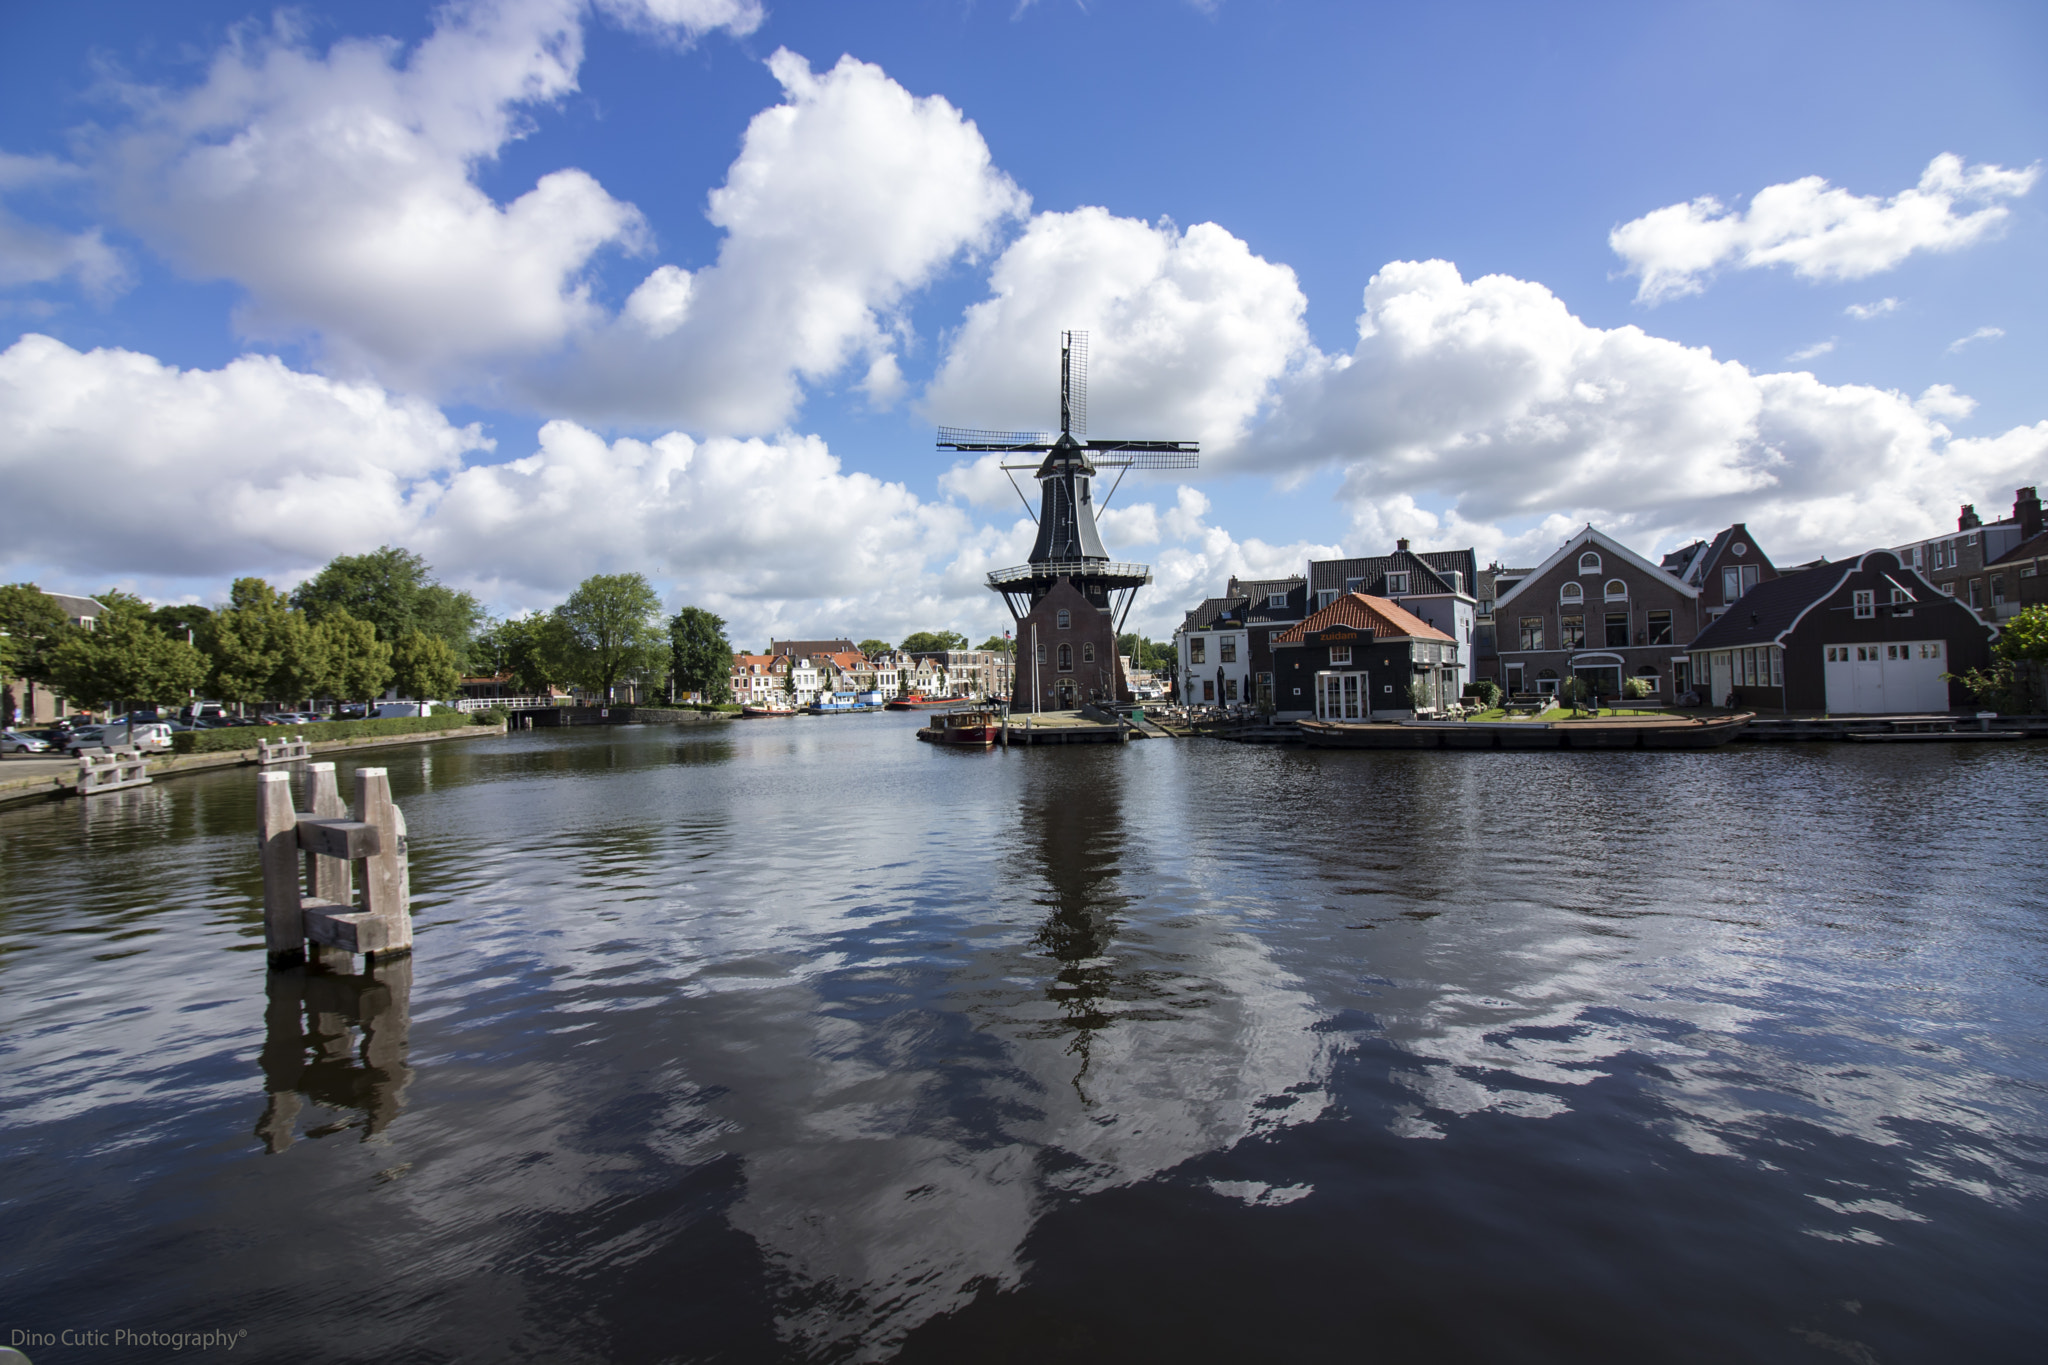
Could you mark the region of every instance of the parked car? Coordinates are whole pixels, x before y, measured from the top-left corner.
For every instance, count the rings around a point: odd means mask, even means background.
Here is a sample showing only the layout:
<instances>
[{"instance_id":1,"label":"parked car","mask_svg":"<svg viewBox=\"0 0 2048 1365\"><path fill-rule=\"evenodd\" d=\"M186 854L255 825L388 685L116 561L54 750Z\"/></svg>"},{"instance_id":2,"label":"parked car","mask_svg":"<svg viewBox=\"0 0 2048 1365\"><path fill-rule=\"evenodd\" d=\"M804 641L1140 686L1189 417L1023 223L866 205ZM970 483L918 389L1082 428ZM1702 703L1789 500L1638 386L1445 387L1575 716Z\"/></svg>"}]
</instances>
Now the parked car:
<instances>
[{"instance_id":1,"label":"parked car","mask_svg":"<svg viewBox=\"0 0 2048 1365\"><path fill-rule=\"evenodd\" d=\"M102 747L102 728L97 726L82 726L67 729L61 742L61 746L66 752L75 753L85 749Z\"/></svg>"},{"instance_id":2,"label":"parked car","mask_svg":"<svg viewBox=\"0 0 2048 1365\"><path fill-rule=\"evenodd\" d=\"M9 728L0 731L0 754L18 752L31 754L48 752L51 746L47 740L36 735Z\"/></svg>"},{"instance_id":3,"label":"parked car","mask_svg":"<svg viewBox=\"0 0 2048 1365\"><path fill-rule=\"evenodd\" d=\"M432 711L432 702L403 701L381 703L376 707L376 718L397 717L420 717L430 715Z\"/></svg>"},{"instance_id":4,"label":"parked car","mask_svg":"<svg viewBox=\"0 0 2048 1365\"><path fill-rule=\"evenodd\" d=\"M337 718L344 720L363 719L369 716L369 708L364 704L352 704L340 704L337 713Z\"/></svg>"},{"instance_id":5,"label":"parked car","mask_svg":"<svg viewBox=\"0 0 2048 1365\"><path fill-rule=\"evenodd\" d=\"M95 744L101 748L132 747L148 752L169 752L172 748L172 732L169 725L154 721L118 721L110 723L99 730Z\"/></svg>"}]
</instances>

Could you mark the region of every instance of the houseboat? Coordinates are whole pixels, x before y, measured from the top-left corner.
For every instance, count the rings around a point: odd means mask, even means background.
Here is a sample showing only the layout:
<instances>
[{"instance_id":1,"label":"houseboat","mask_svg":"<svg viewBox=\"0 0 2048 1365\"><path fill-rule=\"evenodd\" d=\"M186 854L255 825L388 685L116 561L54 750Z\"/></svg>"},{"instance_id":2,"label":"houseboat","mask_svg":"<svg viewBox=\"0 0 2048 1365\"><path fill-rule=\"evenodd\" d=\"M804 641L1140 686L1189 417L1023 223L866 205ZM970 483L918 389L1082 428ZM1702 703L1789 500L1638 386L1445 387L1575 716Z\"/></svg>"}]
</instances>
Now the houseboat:
<instances>
[{"instance_id":1,"label":"houseboat","mask_svg":"<svg viewBox=\"0 0 2048 1365\"><path fill-rule=\"evenodd\" d=\"M950 711L932 716L928 723L916 732L918 740L956 746L987 748L997 743L1001 736L1002 720L999 711L984 708Z\"/></svg>"},{"instance_id":2,"label":"houseboat","mask_svg":"<svg viewBox=\"0 0 2048 1365\"><path fill-rule=\"evenodd\" d=\"M1380 749L1703 749L1720 747L1734 740L1755 717L1751 712L1701 719L1687 717L1623 718L1546 722L1475 722L1453 721L1357 722L1303 719L1294 723L1304 743L1312 747Z\"/></svg>"}]
</instances>

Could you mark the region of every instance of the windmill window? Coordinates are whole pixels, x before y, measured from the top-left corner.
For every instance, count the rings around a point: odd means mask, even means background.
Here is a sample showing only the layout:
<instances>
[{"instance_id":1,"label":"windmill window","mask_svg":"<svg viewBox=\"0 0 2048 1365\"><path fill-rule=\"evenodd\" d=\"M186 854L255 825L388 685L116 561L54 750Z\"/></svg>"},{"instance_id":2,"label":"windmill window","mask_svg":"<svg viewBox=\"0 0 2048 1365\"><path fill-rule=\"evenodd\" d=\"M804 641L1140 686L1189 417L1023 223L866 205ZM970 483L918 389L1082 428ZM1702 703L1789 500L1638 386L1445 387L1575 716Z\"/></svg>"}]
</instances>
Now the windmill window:
<instances>
[{"instance_id":1,"label":"windmill window","mask_svg":"<svg viewBox=\"0 0 2048 1365\"><path fill-rule=\"evenodd\" d=\"M1056 628L1061 629L1070 629L1071 621L1070 611L1061 608L1056 614Z\"/></svg>"},{"instance_id":2,"label":"windmill window","mask_svg":"<svg viewBox=\"0 0 2048 1365\"><path fill-rule=\"evenodd\" d=\"M1036 646L1036 658L1038 663L1042 664L1046 662L1046 649L1045 644L1041 643Z\"/></svg>"},{"instance_id":3,"label":"windmill window","mask_svg":"<svg viewBox=\"0 0 2048 1365\"><path fill-rule=\"evenodd\" d=\"M1071 645L1064 643L1058 646L1057 669L1061 672L1071 672L1073 668L1073 654Z\"/></svg>"},{"instance_id":4,"label":"windmill window","mask_svg":"<svg viewBox=\"0 0 2048 1365\"><path fill-rule=\"evenodd\" d=\"M1083 643L1083 662L1095 662L1095 648L1093 643Z\"/></svg>"},{"instance_id":5,"label":"windmill window","mask_svg":"<svg viewBox=\"0 0 2048 1365\"><path fill-rule=\"evenodd\" d=\"M1602 566L1600 556L1590 551L1580 557L1577 571L1581 574L1596 574L1600 571Z\"/></svg>"},{"instance_id":6,"label":"windmill window","mask_svg":"<svg viewBox=\"0 0 2048 1365\"><path fill-rule=\"evenodd\" d=\"M1561 600L1567 602L1578 602L1583 600L1583 589L1577 582L1566 582L1559 591Z\"/></svg>"}]
</instances>

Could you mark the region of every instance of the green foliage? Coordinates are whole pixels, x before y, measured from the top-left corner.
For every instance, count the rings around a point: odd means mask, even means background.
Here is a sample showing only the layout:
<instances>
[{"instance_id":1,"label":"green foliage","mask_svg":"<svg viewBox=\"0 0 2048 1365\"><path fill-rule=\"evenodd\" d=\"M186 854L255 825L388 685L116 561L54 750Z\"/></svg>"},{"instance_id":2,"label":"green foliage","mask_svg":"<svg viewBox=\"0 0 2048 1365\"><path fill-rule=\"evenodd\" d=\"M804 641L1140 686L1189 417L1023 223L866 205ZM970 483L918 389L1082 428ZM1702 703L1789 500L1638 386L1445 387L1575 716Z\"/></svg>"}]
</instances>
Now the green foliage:
<instances>
[{"instance_id":1,"label":"green foliage","mask_svg":"<svg viewBox=\"0 0 2048 1365\"><path fill-rule=\"evenodd\" d=\"M242 578L232 584L229 607L215 613L209 623L205 649L211 664L207 690L222 700L246 703L305 698L322 692L327 680L327 662L321 644L303 614L290 609L286 596L258 578Z\"/></svg>"},{"instance_id":2,"label":"green foliage","mask_svg":"<svg viewBox=\"0 0 2048 1365\"><path fill-rule=\"evenodd\" d=\"M503 707L494 706L478 711L469 713L470 724L492 726L506 724L509 718L509 711Z\"/></svg>"},{"instance_id":3,"label":"green foliage","mask_svg":"<svg viewBox=\"0 0 2048 1365\"><path fill-rule=\"evenodd\" d=\"M207 607L191 604L170 604L153 608L150 613L151 624L168 636L175 639L189 639L196 645L204 641L213 612Z\"/></svg>"},{"instance_id":4,"label":"green foliage","mask_svg":"<svg viewBox=\"0 0 2048 1365\"><path fill-rule=\"evenodd\" d=\"M966 649L968 645L967 636L951 631L914 633L904 640L900 648L907 653L925 653Z\"/></svg>"},{"instance_id":5,"label":"green foliage","mask_svg":"<svg viewBox=\"0 0 2048 1365\"><path fill-rule=\"evenodd\" d=\"M0 631L5 633L6 672L34 683L48 683L54 651L77 630L67 619L60 604L31 584L0 585Z\"/></svg>"},{"instance_id":6,"label":"green foliage","mask_svg":"<svg viewBox=\"0 0 2048 1365\"><path fill-rule=\"evenodd\" d=\"M316 742L336 739L432 733L470 727L471 717L452 712L423 717L395 717L326 722L287 727L249 726L178 732L172 736L174 754L252 751L259 740L274 741L289 737L300 737Z\"/></svg>"},{"instance_id":7,"label":"green foliage","mask_svg":"<svg viewBox=\"0 0 2048 1365\"><path fill-rule=\"evenodd\" d=\"M327 671L316 694L351 700L367 700L381 695L393 677L393 646L378 639L374 626L338 608L313 628Z\"/></svg>"},{"instance_id":8,"label":"green foliage","mask_svg":"<svg viewBox=\"0 0 2048 1365\"><path fill-rule=\"evenodd\" d=\"M553 614L564 634L560 640L564 670L569 681L608 695L618 680L658 675L668 662L668 634L659 616L660 598L641 574L631 573L588 577Z\"/></svg>"},{"instance_id":9,"label":"green foliage","mask_svg":"<svg viewBox=\"0 0 2048 1365\"><path fill-rule=\"evenodd\" d=\"M1556 695L1559 701L1576 707L1584 705L1592 696L1592 685L1585 679L1575 675L1564 679L1559 684Z\"/></svg>"},{"instance_id":10,"label":"green foliage","mask_svg":"<svg viewBox=\"0 0 2048 1365\"><path fill-rule=\"evenodd\" d=\"M999 634L993 634L976 648L980 650L1002 653L1010 653L1014 647L1014 642L1005 638Z\"/></svg>"},{"instance_id":11,"label":"green foliage","mask_svg":"<svg viewBox=\"0 0 2048 1365\"><path fill-rule=\"evenodd\" d=\"M1499 707L1502 694L1502 689L1498 683L1490 679L1480 679L1466 686L1465 690L1466 694L1477 698L1485 708L1490 710Z\"/></svg>"},{"instance_id":12,"label":"green foliage","mask_svg":"<svg viewBox=\"0 0 2048 1365\"><path fill-rule=\"evenodd\" d=\"M467 651L483 613L472 595L439 585L423 557L400 547L384 546L367 554L338 557L293 592L292 604L316 623L342 611L375 627L379 639L392 644L412 630L440 639L459 657Z\"/></svg>"},{"instance_id":13,"label":"green foliage","mask_svg":"<svg viewBox=\"0 0 2048 1365\"><path fill-rule=\"evenodd\" d=\"M1655 687L1650 678L1632 677L1624 681L1623 694L1625 698L1641 700L1654 695Z\"/></svg>"},{"instance_id":14,"label":"green foliage","mask_svg":"<svg viewBox=\"0 0 2048 1365\"><path fill-rule=\"evenodd\" d=\"M1423 679L1415 679L1408 684L1407 699L1411 710L1419 712L1432 708L1432 695L1429 685Z\"/></svg>"},{"instance_id":15,"label":"green foliage","mask_svg":"<svg viewBox=\"0 0 2048 1365\"><path fill-rule=\"evenodd\" d=\"M2034 605L2026 608L2006 622L1994 649L1995 657L2008 662L2031 661L2048 663L2048 605Z\"/></svg>"},{"instance_id":16,"label":"green foliage","mask_svg":"<svg viewBox=\"0 0 2048 1365\"><path fill-rule=\"evenodd\" d=\"M892 651L894 647L886 641L872 638L859 641L858 649L866 658L873 659Z\"/></svg>"},{"instance_id":17,"label":"green foliage","mask_svg":"<svg viewBox=\"0 0 2048 1365\"><path fill-rule=\"evenodd\" d=\"M495 622L479 635L472 649L472 665L483 676L509 675L514 686L525 695L542 695L567 680L565 665L567 631L552 615L538 615Z\"/></svg>"},{"instance_id":18,"label":"green foliage","mask_svg":"<svg viewBox=\"0 0 2048 1365\"><path fill-rule=\"evenodd\" d=\"M459 690L460 676L453 651L445 640L416 629L407 631L390 646L389 667L391 678L401 696L423 701L452 697Z\"/></svg>"},{"instance_id":19,"label":"green foliage","mask_svg":"<svg viewBox=\"0 0 2048 1365\"><path fill-rule=\"evenodd\" d=\"M148 604L127 594L108 594L100 598L104 608L90 631L75 631L52 653L50 673L51 685L69 699L93 708L131 702L180 703L205 680L208 665L197 649L181 638L173 639L153 626Z\"/></svg>"},{"instance_id":20,"label":"green foliage","mask_svg":"<svg viewBox=\"0 0 2048 1365\"><path fill-rule=\"evenodd\" d=\"M1118 637L1118 651L1131 657L1135 668L1148 671L1166 671L1172 669L1177 661L1172 641L1154 642L1136 632L1128 632Z\"/></svg>"},{"instance_id":21,"label":"green foliage","mask_svg":"<svg viewBox=\"0 0 2048 1365\"><path fill-rule=\"evenodd\" d=\"M697 607L683 607L668 623L670 666L678 690L698 693L714 704L729 701L733 648L724 633L725 623L721 617Z\"/></svg>"}]
</instances>

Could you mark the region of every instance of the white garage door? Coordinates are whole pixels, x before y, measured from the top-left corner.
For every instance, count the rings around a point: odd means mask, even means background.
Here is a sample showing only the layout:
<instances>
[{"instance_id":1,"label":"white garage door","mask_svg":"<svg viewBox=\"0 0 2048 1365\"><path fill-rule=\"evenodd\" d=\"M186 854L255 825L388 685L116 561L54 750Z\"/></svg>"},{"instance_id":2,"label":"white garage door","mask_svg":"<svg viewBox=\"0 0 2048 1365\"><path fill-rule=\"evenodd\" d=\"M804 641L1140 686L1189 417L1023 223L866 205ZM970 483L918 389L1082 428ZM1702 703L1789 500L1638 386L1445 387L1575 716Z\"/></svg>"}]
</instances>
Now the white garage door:
<instances>
[{"instance_id":1,"label":"white garage door","mask_svg":"<svg viewBox=\"0 0 2048 1365\"><path fill-rule=\"evenodd\" d=\"M1925 641L1908 643L1824 646L1826 704L1830 714L1910 713L1939 713L1949 711L1948 685L1942 678L1947 663L1943 641Z\"/></svg>"}]
</instances>

